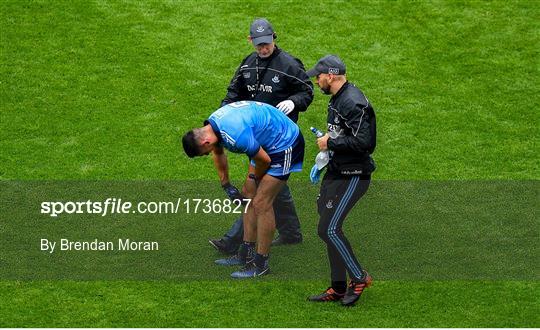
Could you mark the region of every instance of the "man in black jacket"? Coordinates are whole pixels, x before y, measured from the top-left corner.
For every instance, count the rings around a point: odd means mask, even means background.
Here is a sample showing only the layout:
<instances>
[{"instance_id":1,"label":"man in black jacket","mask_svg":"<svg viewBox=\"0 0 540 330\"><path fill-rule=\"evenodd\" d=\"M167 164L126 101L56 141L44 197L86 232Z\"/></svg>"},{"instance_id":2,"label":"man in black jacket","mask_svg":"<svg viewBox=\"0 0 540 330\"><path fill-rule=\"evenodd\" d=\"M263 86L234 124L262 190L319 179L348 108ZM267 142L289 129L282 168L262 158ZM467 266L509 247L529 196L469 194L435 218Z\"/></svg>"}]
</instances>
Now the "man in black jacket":
<instances>
[{"instance_id":1,"label":"man in black jacket","mask_svg":"<svg viewBox=\"0 0 540 330\"><path fill-rule=\"evenodd\" d=\"M306 73L302 62L279 48L275 43L276 35L271 24L265 19L257 19L251 24L249 39L256 50L243 60L234 75L227 90L227 93L220 106L243 100L252 100L266 103L275 106L296 123L300 112L306 111L313 99L313 85ZM274 208L278 237L273 241L273 245L301 243L302 239L299 221L289 187L285 186L275 199ZM235 253L242 240L243 233L242 218L239 218L223 238L209 240L210 244L220 251L231 254ZM223 187L228 195L233 199L238 198L239 194L238 190L228 182ZM224 259L219 259L216 263L229 265L231 261Z\"/></svg>"},{"instance_id":2,"label":"man in black jacket","mask_svg":"<svg viewBox=\"0 0 540 330\"><path fill-rule=\"evenodd\" d=\"M327 125L329 132L317 140L319 150L330 152L330 160L321 185L320 194L317 202L319 215L318 235L326 243L331 271L331 286L321 294L308 297L312 301L321 302L341 300L342 305L351 306L359 299L365 287L370 285L371 277L361 266L342 230L342 225L348 213L359 199L365 194L370 184L371 174L376 168L371 155L376 147L376 118L371 104L357 87L347 81L345 64L336 55L328 55L319 60L315 67L306 73L311 77L316 77L316 82L323 93L332 95L328 107ZM350 280L347 288L347 272Z\"/></svg>"}]
</instances>

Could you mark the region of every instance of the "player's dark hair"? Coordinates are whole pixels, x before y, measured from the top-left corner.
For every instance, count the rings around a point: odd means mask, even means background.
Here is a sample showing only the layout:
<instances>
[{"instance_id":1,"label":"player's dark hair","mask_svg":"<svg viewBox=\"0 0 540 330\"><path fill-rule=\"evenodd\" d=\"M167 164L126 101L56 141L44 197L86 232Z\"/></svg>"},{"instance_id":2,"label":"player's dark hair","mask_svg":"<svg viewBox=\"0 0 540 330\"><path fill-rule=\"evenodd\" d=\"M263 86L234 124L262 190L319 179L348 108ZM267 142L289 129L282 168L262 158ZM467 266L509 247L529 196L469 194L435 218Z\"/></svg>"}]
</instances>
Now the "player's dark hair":
<instances>
[{"instance_id":1,"label":"player's dark hair","mask_svg":"<svg viewBox=\"0 0 540 330\"><path fill-rule=\"evenodd\" d=\"M192 158L199 155L200 154L199 147L195 135L194 130L190 130L182 137L182 141L183 147L185 152L188 157Z\"/></svg>"}]
</instances>

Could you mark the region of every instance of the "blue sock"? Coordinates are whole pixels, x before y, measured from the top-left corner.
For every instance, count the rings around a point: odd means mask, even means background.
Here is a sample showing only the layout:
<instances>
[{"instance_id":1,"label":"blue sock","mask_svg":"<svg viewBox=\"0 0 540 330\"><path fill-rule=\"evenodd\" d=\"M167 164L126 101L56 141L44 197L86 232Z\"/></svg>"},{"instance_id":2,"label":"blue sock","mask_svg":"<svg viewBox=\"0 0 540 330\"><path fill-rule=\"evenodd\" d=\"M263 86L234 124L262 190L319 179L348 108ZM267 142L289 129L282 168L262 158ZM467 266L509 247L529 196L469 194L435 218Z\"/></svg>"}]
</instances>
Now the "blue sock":
<instances>
[{"instance_id":1,"label":"blue sock","mask_svg":"<svg viewBox=\"0 0 540 330\"><path fill-rule=\"evenodd\" d=\"M254 261L256 266L260 269L264 269L268 268L268 262L269 256L268 254L262 255L258 253L256 253Z\"/></svg>"},{"instance_id":2,"label":"blue sock","mask_svg":"<svg viewBox=\"0 0 540 330\"><path fill-rule=\"evenodd\" d=\"M239 250L239 254L240 260L247 262L251 262L254 258L255 252L255 247L256 243L254 242L250 242L244 241L240 246Z\"/></svg>"}]
</instances>

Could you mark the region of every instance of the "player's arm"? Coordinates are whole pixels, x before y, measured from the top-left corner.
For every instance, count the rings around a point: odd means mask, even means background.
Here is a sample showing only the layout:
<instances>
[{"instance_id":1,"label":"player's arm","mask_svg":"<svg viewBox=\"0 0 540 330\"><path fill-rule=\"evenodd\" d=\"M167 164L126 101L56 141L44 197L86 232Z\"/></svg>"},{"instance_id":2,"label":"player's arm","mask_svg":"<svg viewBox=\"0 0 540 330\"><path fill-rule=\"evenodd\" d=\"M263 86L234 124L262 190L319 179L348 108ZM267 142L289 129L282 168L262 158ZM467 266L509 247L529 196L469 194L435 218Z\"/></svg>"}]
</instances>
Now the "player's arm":
<instances>
[{"instance_id":1,"label":"player's arm","mask_svg":"<svg viewBox=\"0 0 540 330\"><path fill-rule=\"evenodd\" d=\"M254 174L255 174L256 180L260 180L266 173L270 165L271 160L269 156L256 139L251 128L249 127L245 129L240 133L237 133L236 146L240 152L244 153L254 162L256 166Z\"/></svg>"},{"instance_id":2,"label":"player's arm","mask_svg":"<svg viewBox=\"0 0 540 330\"><path fill-rule=\"evenodd\" d=\"M218 146L214 148L212 155L214 163L218 173L221 185L223 189L227 195L233 202L237 203L241 203L244 197L236 187L230 183L229 179L228 162L226 154L223 147Z\"/></svg>"},{"instance_id":3,"label":"player's arm","mask_svg":"<svg viewBox=\"0 0 540 330\"><path fill-rule=\"evenodd\" d=\"M270 166L271 160L269 155L264 151L262 147L258 149L258 151L252 158L252 159L255 163L255 173L256 180L260 180L265 175L268 170Z\"/></svg>"},{"instance_id":4,"label":"player's arm","mask_svg":"<svg viewBox=\"0 0 540 330\"><path fill-rule=\"evenodd\" d=\"M229 179L228 162L223 146L216 146L214 149L212 154L213 158L214 164L217 170L221 185L224 186L229 183Z\"/></svg>"}]
</instances>

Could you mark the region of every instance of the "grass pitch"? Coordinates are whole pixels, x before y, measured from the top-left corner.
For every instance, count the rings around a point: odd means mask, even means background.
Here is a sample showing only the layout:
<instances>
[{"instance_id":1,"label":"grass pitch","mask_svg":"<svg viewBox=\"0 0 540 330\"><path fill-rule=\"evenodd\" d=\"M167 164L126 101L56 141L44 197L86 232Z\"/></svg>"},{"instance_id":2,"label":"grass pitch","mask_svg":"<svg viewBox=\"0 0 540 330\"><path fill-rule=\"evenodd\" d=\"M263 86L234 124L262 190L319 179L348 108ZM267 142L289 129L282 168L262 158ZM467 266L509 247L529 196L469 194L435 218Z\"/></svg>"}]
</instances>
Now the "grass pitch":
<instances>
[{"instance_id":1,"label":"grass pitch","mask_svg":"<svg viewBox=\"0 0 540 330\"><path fill-rule=\"evenodd\" d=\"M252 49L246 40L250 23L256 16L266 16L273 22L280 46L302 60L306 67L312 67L323 54L332 53L340 55L348 66L348 77L365 92L378 112L379 142L375 157L379 165L376 179L537 179L540 175L538 165L538 62L539 6L535 1L452 2L335 2L258 2L168 1L149 2L99 1L3 1L0 5L2 77L1 177L5 179L165 179L206 178L215 171L206 159L186 160L178 151L178 136L203 121L220 104L232 75L240 62ZM315 101L300 120L300 127L324 126L328 98L316 91ZM236 178L245 170L244 157L237 157L231 171ZM308 146L306 159L312 159L317 148ZM308 180L307 171L300 178Z\"/></svg>"},{"instance_id":2,"label":"grass pitch","mask_svg":"<svg viewBox=\"0 0 540 330\"><path fill-rule=\"evenodd\" d=\"M452 234L441 241L455 262L472 271L479 265L497 265L460 278L454 274L444 279L427 272L424 278L403 278L404 267L389 267L392 258L377 260L377 247L389 247L399 261L408 257L418 270L427 233L404 217L395 222L396 241L386 240L387 232L377 232L377 226L350 231L357 250L374 273L380 272L379 281L365 293L358 308L344 310L338 306L306 304L305 296L326 287L325 273L319 269L315 278L303 279L298 272L284 278L285 270L317 259L321 267L325 256L314 232L316 219L302 219L307 241L300 247L275 250L276 275L252 283L215 279L227 277L227 270L216 270L205 238L222 233L231 219L222 219L217 226L200 217L184 226L203 230L190 241L190 258L209 262L186 264L197 273L208 273L210 277L151 281L102 280L98 281L0 279L0 326L69 327L103 326L180 327L539 327L538 212L538 198L539 56L540 9L535 1L450 2L340 2L286 1L272 2L156 1L1 1L0 6L0 179L5 180L196 180L215 177L210 159L189 160L179 152L178 136L199 124L218 106L235 68L251 50L246 40L249 24L256 17L268 17L278 34L278 45L301 59L308 68L327 52L340 55L347 65L349 76L366 94L377 110L379 134L374 180L416 180L411 184L448 183L450 194L454 180L496 180L513 188L513 180L528 180L527 191L509 189L505 198L493 200L489 190L480 189L475 199L461 201L457 215L486 220L475 225L475 221L432 223L442 233L475 233L484 248L477 250L452 248ZM298 122L309 140L308 126L324 127L327 98L316 91L315 101ZM401 204L402 210L452 215L438 200L422 199L423 188L417 188L411 202ZM377 205L375 214L389 215L382 202L405 201L397 190L394 195L375 194L357 207L357 219L362 219L362 207ZM505 277L506 268L497 264L497 253L511 246L512 250L503 256L517 256L511 276ZM230 156L232 180L240 182L246 167L244 157ZM4 225L0 227L5 247L17 237ZM22 251L3 249L0 266ZM309 211L314 195L294 195L308 200L298 207ZM317 150L308 143L306 150L306 169ZM306 170L293 178L298 185L307 184L308 174ZM444 264L446 249L433 250ZM2 211L11 206L9 196L2 199ZM519 226L519 219L528 219L527 226ZM2 213L4 221L13 221L8 214ZM35 227L30 216L26 227ZM512 226L504 222L514 218Z\"/></svg>"},{"instance_id":3,"label":"grass pitch","mask_svg":"<svg viewBox=\"0 0 540 330\"><path fill-rule=\"evenodd\" d=\"M319 281L299 281L276 282L267 279L253 282L222 281L162 282L69 282L10 282L3 284L5 295L11 302L2 299L0 305L6 316L0 323L5 328L13 325L64 327L295 327L496 327L503 325L509 327L521 327L538 326L537 306L538 300L529 293L538 289L537 283L520 281L453 281L435 282L383 281L366 291L361 303L355 308L344 308L336 304L315 304L305 301L305 292L318 292L326 283Z\"/></svg>"}]
</instances>

